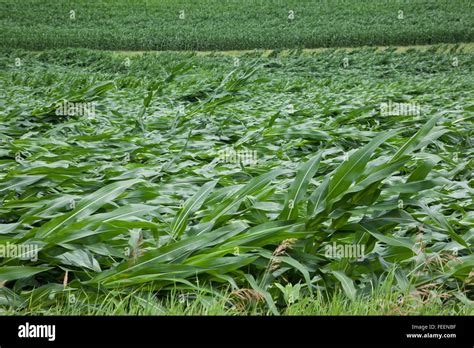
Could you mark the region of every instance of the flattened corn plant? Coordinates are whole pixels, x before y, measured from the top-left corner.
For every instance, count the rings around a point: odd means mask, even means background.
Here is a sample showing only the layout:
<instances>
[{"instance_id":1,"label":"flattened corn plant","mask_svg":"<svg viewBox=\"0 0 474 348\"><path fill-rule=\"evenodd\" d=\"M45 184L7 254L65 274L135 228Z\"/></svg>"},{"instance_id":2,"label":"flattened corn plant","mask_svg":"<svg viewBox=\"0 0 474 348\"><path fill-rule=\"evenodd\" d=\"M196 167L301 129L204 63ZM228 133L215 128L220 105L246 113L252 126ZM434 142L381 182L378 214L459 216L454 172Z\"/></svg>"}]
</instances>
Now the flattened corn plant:
<instances>
[{"instance_id":1,"label":"flattened corn plant","mask_svg":"<svg viewBox=\"0 0 474 348\"><path fill-rule=\"evenodd\" d=\"M4 52L1 57L0 150L0 245L35 245L40 253L34 258L2 257L0 269L0 305L25 307L25 297L49 305L59 297L74 294L79 302L83 293L106 293L111 289L124 292L143 287L160 296L177 289L187 293L205 290L212 294L230 288L232 300L240 307L251 301L264 304L269 313L278 314L290 297L284 290L296 287L303 297L318 291L330 294L340 288L350 300L371 291L391 273L395 277L394 287L405 294L438 291L469 304L472 297L473 251L472 125L474 105L471 55L458 51L406 52L362 50L349 53L333 50L312 55L294 51L284 56L275 53L264 57L258 52L239 57L239 66L231 56L163 53L132 56L130 66L123 66L124 56L81 49L34 54L18 51ZM424 112L414 115L382 115L380 104L389 101L422 104ZM250 166L242 161L224 161L218 155L226 148L256 150L258 161ZM56 115L58 103L95 102L94 115ZM328 256L327 249L333 245L364 245L364 254L357 258ZM13 64L15 56L23 61L21 68ZM462 63L458 67L451 64L454 56ZM340 66L347 55L351 65Z\"/></svg>"}]
</instances>

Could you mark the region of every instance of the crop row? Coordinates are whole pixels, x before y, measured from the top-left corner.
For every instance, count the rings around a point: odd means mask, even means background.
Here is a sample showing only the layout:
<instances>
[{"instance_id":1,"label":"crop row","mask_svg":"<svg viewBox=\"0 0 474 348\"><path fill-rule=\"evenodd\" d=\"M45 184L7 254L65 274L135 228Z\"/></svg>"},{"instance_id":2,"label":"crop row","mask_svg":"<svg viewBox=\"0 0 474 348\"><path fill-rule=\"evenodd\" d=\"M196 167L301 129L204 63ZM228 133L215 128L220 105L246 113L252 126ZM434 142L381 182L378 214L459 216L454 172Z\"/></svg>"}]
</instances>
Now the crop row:
<instances>
[{"instance_id":1,"label":"crop row","mask_svg":"<svg viewBox=\"0 0 474 348\"><path fill-rule=\"evenodd\" d=\"M7 0L2 2L0 14L0 46L33 49L72 47L121 50L235 50L259 48L276 48L351 47L365 45L401 45L470 42L474 39L473 6L471 1L464 0L372 1L261 1L245 0L227 1L213 0L191 1L128 1L122 0L106 1L88 1L82 0L73 2L49 0L39 2L30 0L20 1Z\"/></svg>"}]
</instances>

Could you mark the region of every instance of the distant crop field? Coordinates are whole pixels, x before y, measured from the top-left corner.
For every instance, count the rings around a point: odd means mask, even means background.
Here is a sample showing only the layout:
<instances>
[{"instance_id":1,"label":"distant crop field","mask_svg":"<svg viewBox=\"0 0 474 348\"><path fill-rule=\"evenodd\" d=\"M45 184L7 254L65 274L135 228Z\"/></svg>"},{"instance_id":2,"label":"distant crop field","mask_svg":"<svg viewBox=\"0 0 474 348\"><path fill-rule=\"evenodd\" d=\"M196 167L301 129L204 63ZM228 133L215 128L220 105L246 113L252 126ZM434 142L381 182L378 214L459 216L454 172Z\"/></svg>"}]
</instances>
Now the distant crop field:
<instances>
[{"instance_id":1,"label":"distant crop field","mask_svg":"<svg viewBox=\"0 0 474 348\"><path fill-rule=\"evenodd\" d=\"M429 301L431 312L472 313L473 246L473 126L474 108L473 55L454 48L395 53L395 49L332 50L312 54L290 51L283 57L275 52L262 56L257 52L234 56L175 52L149 53L132 55L100 51L67 49L39 52L11 51L0 56L0 245L3 253L0 270L2 309L10 313L22 310L37 313L57 303L67 303L63 313L118 312L88 305L95 298L122 311L120 295L134 302L133 313L162 313L157 300L177 292L191 302L199 295L216 299L225 294L219 314L227 307L232 314L259 309L257 313L344 313L344 304L332 310L303 306L315 293L354 302L353 313L415 313ZM377 299L365 307L363 295L384 287L383 309ZM113 304L108 298L108 292L116 294Z\"/></svg>"},{"instance_id":2,"label":"distant crop field","mask_svg":"<svg viewBox=\"0 0 474 348\"><path fill-rule=\"evenodd\" d=\"M177 0L149 1L140 0L134 1L119 0L101 1L27 0L23 1L2 0L0 15L0 47L34 49L77 47L114 50L236 50L260 48L304 48L373 45L407 45L464 42L472 42L474 37L474 3L468 0L368 1L334 0L330 1L212 0L189 1Z\"/></svg>"}]
</instances>

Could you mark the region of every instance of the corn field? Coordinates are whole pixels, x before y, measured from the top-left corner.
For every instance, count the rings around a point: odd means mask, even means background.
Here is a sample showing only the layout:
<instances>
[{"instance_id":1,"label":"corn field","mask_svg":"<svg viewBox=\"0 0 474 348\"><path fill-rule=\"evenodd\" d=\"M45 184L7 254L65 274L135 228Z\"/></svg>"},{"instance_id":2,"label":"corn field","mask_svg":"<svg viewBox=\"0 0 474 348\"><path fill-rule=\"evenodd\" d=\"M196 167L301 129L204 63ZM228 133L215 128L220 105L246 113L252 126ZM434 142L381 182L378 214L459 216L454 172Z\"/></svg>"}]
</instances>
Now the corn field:
<instances>
[{"instance_id":1,"label":"corn field","mask_svg":"<svg viewBox=\"0 0 474 348\"><path fill-rule=\"evenodd\" d=\"M22 309L31 301L47 307L60 298L74 299L74 306L82 306L85 297L115 291L125 294L137 288L159 297L178 291L186 297L201 291L213 296L228 292L233 305L239 307L253 301L266 313L277 314L298 298L341 292L353 302L393 277L393 290L420 301L434 296L444 302L472 306L474 257L473 173L474 59L468 48L436 46L428 50L363 49L305 52L301 50L241 53L237 55L172 52L132 54L81 49L62 49L37 52L9 49L0 56L0 282L0 306Z\"/></svg>"},{"instance_id":2,"label":"corn field","mask_svg":"<svg viewBox=\"0 0 474 348\"><path fill-rule=\"evenodd\" d=\"M349 0L201 0L197 1L181 0L115 0L101 1L77 0L73 2L61 0L25 1L2 0L0 15L0 47L36 50L71 47L116 50L218 50L275 49L329 47L355 47L367 45L414 45L444 43L472 42L474 38L474 3L469 0L386 0L382 1L366 0L357 1Z\"/></svg>"}]
</instances>

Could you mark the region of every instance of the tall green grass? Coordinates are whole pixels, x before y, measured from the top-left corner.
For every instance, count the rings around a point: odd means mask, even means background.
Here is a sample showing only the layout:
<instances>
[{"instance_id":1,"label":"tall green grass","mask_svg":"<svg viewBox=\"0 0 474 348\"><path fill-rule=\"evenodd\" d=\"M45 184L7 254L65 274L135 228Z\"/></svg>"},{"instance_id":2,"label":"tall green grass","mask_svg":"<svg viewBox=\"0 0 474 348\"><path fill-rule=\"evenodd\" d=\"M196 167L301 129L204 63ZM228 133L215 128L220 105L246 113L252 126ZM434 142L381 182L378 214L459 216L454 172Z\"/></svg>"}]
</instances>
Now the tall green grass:
<instances>
[{"instance_id":1,"label":"tall green grass","mask_svg":"<svg viewBox=\"0 0 474 348\"><path fill-rule=\"evenodd\" d=\"M113 315L158 315L162 316L187 315L221 315L232 316L269 314L268 310L261 302L249 300L244 303L236 301L236 297L229 292L223 292L216 296L210 296L206 292L186 293L173 291L164 297L157 297L152 292L141 289L137 289L128 293L113 290L100 296L89 293L82 293L73 301L68 297L59 296L51 300L34 298L34 295L25 298L25 302L20 306L15 307L1 306L0 315L100 315L104 316ZM281 315L352 315L356 316L367 315L474 315L474 307L463 304L455 301L443 302L439 294L433 294L426 298L422 299L412 294L404 294L392 291L390 281L388 280L371 294L361 296L354 300L350 300L340 291L335 292L331 297L317 291L313 297L300 297L289 303L285 303L281 311Z\"/></svg>"}]
</instances>

